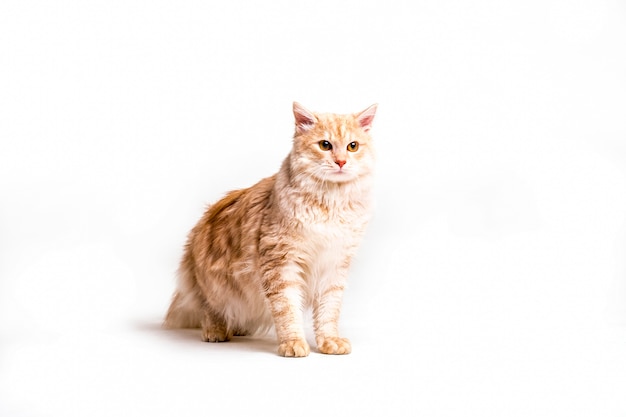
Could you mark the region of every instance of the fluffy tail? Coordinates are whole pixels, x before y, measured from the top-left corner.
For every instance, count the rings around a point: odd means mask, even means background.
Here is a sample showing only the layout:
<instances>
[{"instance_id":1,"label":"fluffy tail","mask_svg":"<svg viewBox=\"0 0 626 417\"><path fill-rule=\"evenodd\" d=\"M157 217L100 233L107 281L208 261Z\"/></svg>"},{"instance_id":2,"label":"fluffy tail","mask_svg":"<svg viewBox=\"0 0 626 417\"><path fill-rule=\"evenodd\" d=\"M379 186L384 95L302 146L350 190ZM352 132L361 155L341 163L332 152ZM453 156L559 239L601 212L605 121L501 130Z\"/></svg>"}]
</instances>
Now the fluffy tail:
<instances>
[{"instance_id":1,"label":"fluffy tail","mask_svg":"<svg viewBox=\"0 0 626 417\"><path fill-rule=\"evenodd\" d=\"M187 271L180 270L179 273L179 284L167 313L164 323L164 327L169 328L197 328L201 326L202 312L202 301L200 292L195 283L194 277Z\"/></svg>"}]
</instances>

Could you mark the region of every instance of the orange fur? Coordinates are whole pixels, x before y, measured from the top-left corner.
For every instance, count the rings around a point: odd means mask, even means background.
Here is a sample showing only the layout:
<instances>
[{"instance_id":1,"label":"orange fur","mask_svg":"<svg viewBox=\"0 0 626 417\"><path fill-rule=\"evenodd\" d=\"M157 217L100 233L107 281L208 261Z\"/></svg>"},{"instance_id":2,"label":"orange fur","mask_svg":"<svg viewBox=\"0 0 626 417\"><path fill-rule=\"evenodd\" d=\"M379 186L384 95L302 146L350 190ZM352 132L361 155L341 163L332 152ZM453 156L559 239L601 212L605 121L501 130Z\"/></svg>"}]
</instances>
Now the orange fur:
<instances>
[{"instance_id":1,"label":"orange fur","mask_svg":"<svg viewBox=\"0 0 626 417\"><path fill-rule=\"evenodd\" d=\"M356 250L369 218L370 188L374 159L371 138L369 132L376 109L375 105L358 114L345 115L313 113L295 102L293 108L296 126L292 149L277 174L262 180L249 188L231 192L208 209L189 235L179 270L179 283L165 320L166 327L201 327L203 340L211 342L227 341L234 335L246 335L268 330L273 325L277 332L280 356L306 357L311 350L304 336L302 321L303 308L312 307L317 348L321 353L344 354L351 352L350 342L338 335L338 322L342 296L351 259ZM331 148L326 150L319 144L326 140Z\"/></svg>"}]
</instances>

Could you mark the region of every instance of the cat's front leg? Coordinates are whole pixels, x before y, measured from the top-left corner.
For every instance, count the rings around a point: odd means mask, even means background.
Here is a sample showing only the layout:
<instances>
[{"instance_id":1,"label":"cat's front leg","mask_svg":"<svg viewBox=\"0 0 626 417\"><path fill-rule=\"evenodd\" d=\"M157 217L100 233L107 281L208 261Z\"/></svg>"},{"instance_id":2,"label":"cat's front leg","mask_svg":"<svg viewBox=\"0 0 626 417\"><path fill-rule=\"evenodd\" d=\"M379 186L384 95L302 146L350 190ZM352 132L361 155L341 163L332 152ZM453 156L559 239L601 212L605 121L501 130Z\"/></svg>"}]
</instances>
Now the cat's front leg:
<instances>
[{"instance_id":1,"label":"cat's front leg","mask_svg":"<svg viewBox=\"0 0 626 417\"><path fill-rule=\"evenodd\" d=\"M297 268L287 266L279 269L280 273L275 269L271 272L266 273L263 280L264 289L274 321L279 343L278 355L288 357L305 357L309 355L311 349L305 339L303 327L303 301L302 280L295 271Z\"/></svg>"},{"instance_id":2,"label":"cat's front leg","mask_svg":"<svg viewBox=\"0 0 626 417\"><path fill-rule=\"evenodd\" d=\"M347 354L351 353L351 345L348 339L339 337L338 324L344 287L343 285L337 284L324 289L316 298L313 305L314 328L318 350L322 353L329 354Z\"/></svg>"}]
</instances>

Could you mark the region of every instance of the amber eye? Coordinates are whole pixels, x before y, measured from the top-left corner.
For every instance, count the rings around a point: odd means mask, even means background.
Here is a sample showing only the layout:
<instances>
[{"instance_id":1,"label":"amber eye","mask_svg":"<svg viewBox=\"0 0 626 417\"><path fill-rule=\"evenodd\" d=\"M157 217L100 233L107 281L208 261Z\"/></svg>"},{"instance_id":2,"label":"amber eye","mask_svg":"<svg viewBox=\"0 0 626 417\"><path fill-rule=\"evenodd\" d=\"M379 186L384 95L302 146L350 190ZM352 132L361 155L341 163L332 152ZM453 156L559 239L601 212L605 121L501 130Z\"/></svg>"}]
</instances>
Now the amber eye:
<instances>
[{"instance_id":1,"label":"amber eye","mask_svg":"<svg viewBox=\"0 0 626 417\"><path fill-rule=\"evenodd\" d=\"M324 140L319 142L320 149L324 151L328 151L332 149L332 144L328 141Z\"/></svg>"},{"instance_id":2,"label":"amber eye","mask_svg":"<svg viewBox=\"0 0 626 417\"><path fill-rule=\"evenodd\" d=\"M352 142L347 146L347 150L351 152L355 152L358 150L359 146L358 142Z\"/></svg>"}]
</instances>

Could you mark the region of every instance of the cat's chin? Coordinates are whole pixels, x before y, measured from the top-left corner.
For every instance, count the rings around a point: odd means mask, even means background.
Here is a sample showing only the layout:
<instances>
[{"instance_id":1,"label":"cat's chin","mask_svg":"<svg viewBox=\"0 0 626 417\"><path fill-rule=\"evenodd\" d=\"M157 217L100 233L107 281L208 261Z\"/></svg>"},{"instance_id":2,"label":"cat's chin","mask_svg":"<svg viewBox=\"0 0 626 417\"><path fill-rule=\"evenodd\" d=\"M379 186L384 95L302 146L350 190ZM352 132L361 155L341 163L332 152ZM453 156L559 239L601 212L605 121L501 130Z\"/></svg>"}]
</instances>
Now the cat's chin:
<instances>
[{"instance_id":1,"label":"cat's chin","mask_svg":"<svg viewBox=\"0 0 626 417\"><path fill-rule=\"evenodd\" d=\"M354 173L343 171L333 171L324 176L323 180L326 182L339 183L345 183L353 181L357 179L357 177Z\"/></svg>"}]
</instances>

